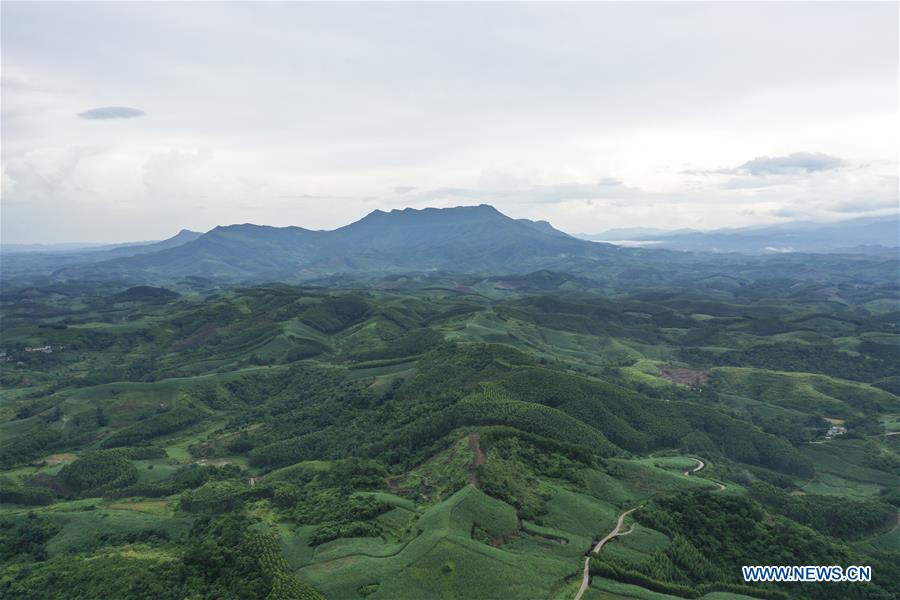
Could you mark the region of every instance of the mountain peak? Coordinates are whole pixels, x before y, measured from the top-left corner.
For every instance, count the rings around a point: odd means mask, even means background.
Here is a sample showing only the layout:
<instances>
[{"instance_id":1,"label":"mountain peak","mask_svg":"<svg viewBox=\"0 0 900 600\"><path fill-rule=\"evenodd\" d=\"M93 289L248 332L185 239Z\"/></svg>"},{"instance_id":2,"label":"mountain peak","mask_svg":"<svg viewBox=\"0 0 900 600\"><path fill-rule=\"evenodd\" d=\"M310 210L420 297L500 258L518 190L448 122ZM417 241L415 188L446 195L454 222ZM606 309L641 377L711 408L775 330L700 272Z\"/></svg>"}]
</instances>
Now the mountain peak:
<instances>
[{"instance_id":1,"label":"mountain peak","mask_svg":"<svg viewBox=\"0 0 900 600\"><path fill-rule=\"evenodd\" d=\"M379 209L374 210L358 221L338 229L337 231L357 228L363 226L378 224L379 226L402 225L430 225L440 223L469 222L486 219L497 218L513 220L502 213L492 206L486 204L440 208L433 207L419 208L397 208L386 211Z\"/></svg>"},{"instance_id":2,"label":"mountain peak","mask_svg":"<svg viewBox=\"0 0 900 600\"><path fill-rule=\"evenodd\" d=\"M448 214L466 212L478 212L496 214L503 214L490 204L483 203L478 205L463 205L452 207L439 208L435 207L415 208L411 207L399 208L395 208L388 211L376 209L369 213L367 217L375 216L394 215L437 214L435 213Z\"/></svg>"},{"instance_id":3,"label":"mountain peak","mask_svg":"<svg viewBox=\"0 0 900 600\"><path fill-rule=\"evenodd\" d=\"M296 227L276 227L246 223L219 226L193 241L117 264L116 268L138 270L171 276L215 275L232 279L287 278L365 270L382 272L415 271L442 269L458 272L483 272L488 271L519 272L559 266L575 257L590 259L605 251L600 246L573 238L552 228L549 223L510 218L488 204L442 208L411 208L373 211L358 221L332 231L313 231Z\"/></svg>"}]
</instances>

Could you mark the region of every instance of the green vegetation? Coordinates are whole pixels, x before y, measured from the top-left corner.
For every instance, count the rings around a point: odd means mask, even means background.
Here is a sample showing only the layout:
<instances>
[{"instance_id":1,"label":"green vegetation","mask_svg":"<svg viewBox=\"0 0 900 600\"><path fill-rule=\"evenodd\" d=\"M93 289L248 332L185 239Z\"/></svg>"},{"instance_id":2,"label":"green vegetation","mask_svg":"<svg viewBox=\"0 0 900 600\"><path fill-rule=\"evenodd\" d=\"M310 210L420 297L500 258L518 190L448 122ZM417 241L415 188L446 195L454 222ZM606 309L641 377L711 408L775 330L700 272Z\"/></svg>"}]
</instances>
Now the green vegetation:
<instances>
[{"instance_id":1,"label":"green vegetation","mask_svg":"<svg viewBox=\"0 0 900 600\"><path fill-rule=\"evenodd\" d=\"M637 560L606 553L592 560L591 568L599 574L628 583L634 583L653 590L684 597L698 597L705 591L723 585L726 591L737 591L734 586L741 585L739 566L769 564L779 565L802 564L841 565L862 564L850 549L832 541L822 534L781 517L764 519L763 508L751 500L733 495L704 492L686 492L658 497L637 511L635 518L643 525L662 532L672 540L666 547ZM876 562L874 580L864 587L847 584L833 587L784 586L792 597L830 597L889 598L900 583L900 571L895 563L883 563L876 557L868 557ZM780 593L773 584L760 584L757 589L765 596Z\"/></svg>"},{"instance_id":2,"label":"green vegetation","mask_svg":"<svg viewBox=\"0 0 900 600\"><path fill-rule=\"evenodd\" d=\"M127 486L136 482L138 478L137 470L130 460L125 452L113 450L100 450L87 453L78 460L63 467L57 477L77 492L87 495L93 495L108 489Z\"/></svg>"},{"instance_id":3,"label":"green vegetation","mask_svg":"<svg viewBox=\"0 0 900 600\"><path fill-rule=\"evenodd\" d=\"M0 596L20 598L106 597L163 598L573 598L587 551L613 529L619 514L634 507L622 535L589 560L592 579L586 598L887 598L900 587L897 512L900 501L900 439L898 422L896 313L871 309L897 293L864 273L828 287L842 302L823 301L822 282L748 279L739 284L724 276L651 285L633 270L627 287L543 270L530 275L409 274L363 281L327 279L320 288L272 284L230 289L186 279L157 287L75 281L4 289L2 349L8 359L0 363ZM867 586L746 585L739 578L740 564L872 564L876 581ZM50 344L52 353L25 351Z\"/></svg>"}]
</instances>

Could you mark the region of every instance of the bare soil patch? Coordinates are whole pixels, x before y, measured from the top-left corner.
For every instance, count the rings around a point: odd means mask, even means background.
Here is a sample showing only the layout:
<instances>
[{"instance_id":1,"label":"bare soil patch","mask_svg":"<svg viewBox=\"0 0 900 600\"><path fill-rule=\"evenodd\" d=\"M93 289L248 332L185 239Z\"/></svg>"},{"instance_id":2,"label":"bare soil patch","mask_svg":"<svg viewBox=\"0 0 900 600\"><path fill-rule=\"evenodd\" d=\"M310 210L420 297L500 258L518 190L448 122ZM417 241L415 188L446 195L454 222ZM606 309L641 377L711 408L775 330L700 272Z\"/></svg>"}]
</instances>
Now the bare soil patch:
<instances>
[{"instance_id":1,"label":"bare soil patch","mask_svg":"<svg viewBox=\"0 0 900 600\"><path fill-rule=\"evenodd\" d=\"M484 453L480 447L480 435L477 433L473 433L469 435L468 440L469 446L474 455L473 461L470 465L470 483L476 488L480 486L480 481L478 473L478 468L486 463L486 458Z\"/></svg>"},{"instance_id":2,"label":"bare soil patch","mask_svg":"<svg viewBox=\"0 0 900 600\"><path fill-rule=\"evenodd\" d=\"M70 453L62 453L58 454L52 454L48 456L43 458L40 462L44 463L49 466L52 466L64 463L71 462L78 460L78 456L74 454Z\"/></svg>"}]
</instances>

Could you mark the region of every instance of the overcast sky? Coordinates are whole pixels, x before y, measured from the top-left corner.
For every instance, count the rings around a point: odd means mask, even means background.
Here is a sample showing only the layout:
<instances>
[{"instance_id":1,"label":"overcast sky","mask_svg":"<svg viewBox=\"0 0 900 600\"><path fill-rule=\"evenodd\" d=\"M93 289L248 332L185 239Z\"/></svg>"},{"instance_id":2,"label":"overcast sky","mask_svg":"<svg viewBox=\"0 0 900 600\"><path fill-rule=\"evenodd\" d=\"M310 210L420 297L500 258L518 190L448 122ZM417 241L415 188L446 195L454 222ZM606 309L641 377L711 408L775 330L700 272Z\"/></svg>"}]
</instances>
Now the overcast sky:
<instances>
[{"instance_id":1,"label":"overcast sky","mask_svg":"<svg viewBox=\"0 0 900 600\"><path fill-rule=\"evenodd\" d=\"M707 228L812 219L829 220L890 213L898 208L898 3L706 4L469 4L31 3L2 2L2 241L6 243L145 240L237 221L331 229L380 209L489 203L513 217L541 218L568 232L594 233L614 227Z\"/></svg>"}]
</instances>

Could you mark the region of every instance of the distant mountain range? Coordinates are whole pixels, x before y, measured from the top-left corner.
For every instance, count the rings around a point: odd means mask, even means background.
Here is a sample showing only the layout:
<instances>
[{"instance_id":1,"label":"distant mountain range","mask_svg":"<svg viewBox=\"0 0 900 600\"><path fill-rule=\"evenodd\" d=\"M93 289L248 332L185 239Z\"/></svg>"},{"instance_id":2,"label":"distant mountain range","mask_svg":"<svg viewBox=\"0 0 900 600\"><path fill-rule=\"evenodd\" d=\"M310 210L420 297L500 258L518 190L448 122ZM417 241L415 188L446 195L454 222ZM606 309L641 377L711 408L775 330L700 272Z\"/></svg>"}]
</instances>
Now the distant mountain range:
<instances>
[{"instance_id":1,"label":"distant mountain range","mask_svg":"<svg viewBox=\"0 0 900 600\"><path fill-rule=\"evenodd\" d=\"M613 229L597 234L578 234L578 238L630 245L698 252L735 252L751 254L763 254L797 252L826 253L889 254L900 245L900 218L896 215L884 217L855 219L833 223L797 222L775 225L705 231L682 229L672 231L642 228Z\"/></svg>"},{"instance_id":2,"label":"distant mountain range","mask_svg":"<svg viewBox=\"0 0 900 600\"><path fill-rule=\"evenodd\" d=\"M246 224L219 226L203 234L185 230L171 238L159 242L90 249L66 253L4 253L0 268L4 280L58 281L73 280L120 280L154 282L192 279L223 283L246 283L262 281L304 282L373 279L399 273L525 274L540 271L574 274L612 285L654 285L660 282L729 287L756 280L786 276L815 279L840 273L850 279L870 268L877 277L896 271L896 256L875 253L863 264L860 257L831 258L812 261L800 254L778 254L774 257L749 257L736 254L685 253L653 248L629 248L577 238L556 229L546 222L510 218L488 205L440 209L375 211L358 221L331 231ZM844 246L868 232L868 243L891 239L885 232L890 222L873 221L850 224L853 235L838 233L836 224L826 231L812 227L746 229L727 232L677 232L666 239L689 250L738 248L738 241L809 248L814 240L830 240L833 246ZM659 238L663 236L645 230L624 232ZM721 247L710 248L716 239Z\"/></svg>"},{"instance_id":3,"label":"distant mountain range","mask_svg":"<svg viewBox=\"0 0 900 600\"><path fill-rule=\"evenodd\" d=\"M176 246L200 237L203 233L183 229L173 237L163 240L132 242L114 244L92 243L27 244L0 244L0 252L7 254L38 253L49 253L64 254L93 252L98 253L105 253L109 256L127 256L156 251ZM93 259L104 254L96 254Z\"/></svg>"},{"instance_id":4,"label":"distant mountain range","mask_svg":"<svg viewBox=\"0 0 900 600\"><path fill-rule=\"evenodd\" d=\"M203 233L186 230L182 230L171 238L159 241L116 244L81 244L75 243L53 244L0 244L0 279L43 278L52 273L71 266L102 263L114 259L156 252L181 245L199 238Z\"/></svg>"},{"instance_id":5,"label":"distant mountain range","mask_svg":"<svg viewBox=\"0 0 900 600\"><path fill-rule=\"evenodd\" d=\"M139 244L132 244L118 245L111 247L102 247L95 250L95 252L101 252L104 258L131 256L150 253L176 247L200 238L204 233L182 229L179 233L172 237L164 240L153 242L147 242Z\"/></svg>"},{"instance_id":6,"label":"distant mountain range","mask_svg":"<svg viewBox=\"0 0 900 600\"><path fill-rule=\"evenodd\" d=\"M548 223L511 219L488 205L443 209L375 211L358 221L331 231L318 231L295 227L274 227L249 224L221 226L191 239L193 235L159 242L153 251L135 253L132 248L114 250L129 255L65 267L60 274L65 276L198 277L226 280L296 280L343 272L384 272L438 270L462 272L516 272L540 269L566 259L595 256L615 250L613 246L579 240L553 228Z\"/></svg>"}]
</instances>

